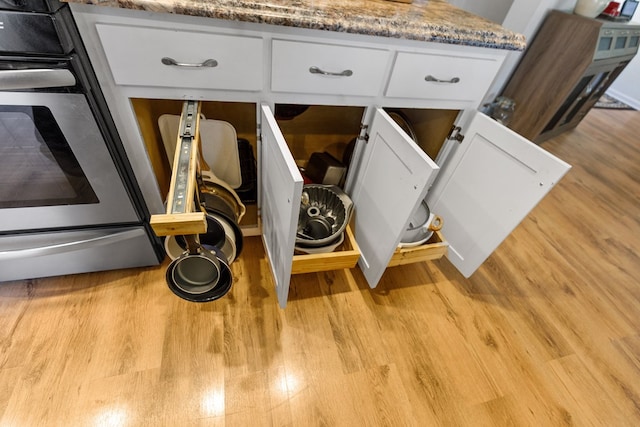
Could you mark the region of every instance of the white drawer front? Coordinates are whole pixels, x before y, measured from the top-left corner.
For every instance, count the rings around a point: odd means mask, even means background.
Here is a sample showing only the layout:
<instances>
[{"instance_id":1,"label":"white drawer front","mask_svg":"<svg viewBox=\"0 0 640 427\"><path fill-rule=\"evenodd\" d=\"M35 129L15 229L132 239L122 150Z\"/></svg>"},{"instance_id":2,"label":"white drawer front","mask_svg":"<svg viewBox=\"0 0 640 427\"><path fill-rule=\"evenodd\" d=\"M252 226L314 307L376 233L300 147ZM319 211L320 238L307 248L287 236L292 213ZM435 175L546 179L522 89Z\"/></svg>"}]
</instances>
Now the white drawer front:
<instances>
[{"instance_id":1,"label":"white drawer front","mask_svg":"<svg viewBox=\"0 0 640 427\"><path fill-rule=\"evenodd\" d=\"M386 94L390 97L416 98L467 101L473 101L480 100L486 92L502 62L489 58L485 59L429 54L419 54L400 52L397 57Z\"/></svg>"},{"instance_id":2,"label":"white drawer front","mask_svg":"<svg viewBox=\"0 0 640 427\"><path fill-rule=\"evenodd\" d=\"M97 24L96 27L116 84L127 85L196 88L209 89L225 89L257 91L262 89L262 76L263 50L262 39L258 38L226 35L113 25ZM165 65L162 58L170 58L183 65ZM215 66L194 66L208 60L215 60Z\"/></svg>"},{"instance_id":3,"label":"white drawer front","mask_svg":"<svg viewBox=\"0 0 640 427\"><path fill-rule=\"evenodd\" d=\"M327 94L374 96L380 92L390 52L384 50L300 42L294 42L282 40L274 40L272 55L272 91Z\"/></svg>"}]
</instances>

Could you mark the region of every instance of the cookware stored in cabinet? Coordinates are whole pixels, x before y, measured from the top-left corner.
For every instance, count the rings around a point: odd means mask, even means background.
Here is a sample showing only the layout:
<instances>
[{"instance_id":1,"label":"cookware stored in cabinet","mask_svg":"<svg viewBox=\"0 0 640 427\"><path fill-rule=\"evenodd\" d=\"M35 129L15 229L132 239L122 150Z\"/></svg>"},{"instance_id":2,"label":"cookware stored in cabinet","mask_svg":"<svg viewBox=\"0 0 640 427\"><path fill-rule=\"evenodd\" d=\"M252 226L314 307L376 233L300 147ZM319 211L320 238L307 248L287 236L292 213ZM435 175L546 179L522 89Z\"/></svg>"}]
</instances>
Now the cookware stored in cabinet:
<instances>
[{"instance_id":1,"label":"cookware stored in cabinet","mask_svg":"<svg viewBox=\"0 0 640 427\"><path fill-rule=\"evenodd\" d=\"M315 152L311 154L305 170L305 174L312 182L327 185L341 185L346 172L346 167L338 160L330 154L326 152Z\"/></svg>"},{"instance_id":2,"label":"cookware stored in cabinet","mask_svg":"<svg viewBox=\"0 0 640 427\"><path fill-rule=\"evenodd\" d=\"M338 248L344 241L344 232L337 237L335 241L328 243L323 246L317 247L309 247L302 244L296 244L294 247L296 252L307 254L313 254L328 253L332 252Z\"/></svg>"},{"instance_id":3,"label":"cookware stored in cabinet","mask_svg":"<svg viewBox=\"0 0 640 427\"><path fill-rule=\"evenodd\" d=\"M199 235L199 241L202 246L206 248L220 247L224 243L225 237L225 230L222 224L217 219L210 215L206 215L207 231ZM183 250L187 249L187 243L184 236L177 235L179 236L175 236L177 243Z\"/></svg>"},{"instance_id":4,"label":"cookware stored in cabinet","mask_svg":"<svg viewBox=\"0 0 640 427\"><path fill-rule=\"evenodd\" d=\"M208 215L212 216L218 220L225 230L225 238L223 242L219 247L221 251L226 257L228 264L231 264L239 255L242 249L242 235L238 226L227 218L220 214L210 211L209 210Z\"/></svg>"},{"instance_id":5,"label":"cookware stored in cabinet","mask_svg":"<svg viewBox=\"0 0 640 427\"><path fill-rule=\"evenodd\" d=\"M301 199L296 239L296 245L304 247L320 247L333 244L344 231L349 221L353 207L353 202L338 186L310 184L303 186L302 201Z\"/></svg>"},{"instance_id":6,"label":"cookware stored in cabinet","mask_svg":"<svg viewBox=\"0 0 640 427\"><path fill-rule=\"evenodd\" d=\"M417 135L414 129L409 120L403 112L399 110L390 110L386 112L401 128L413 141L417 142L418 140Z\"/></svg>"},{"instance_id":7,"label":"cookware stored in cabinet","mask_svg":"<svg viewBox=\"0 0 640 427\"><path fill-rule=\"evenodd\" d=\"M229 291L231 284L230 270L227 265L216 251L207 250L200 245L197 235L184 236L188 249L170 263L166 273L166 279L170 289L177 295L190 301L199 302L211 301L221 297Z\"/></svg>"},{"instance_id":8,"label":"cookware stored in cabinet","mask_svg":"<svg viewBox=\"0 0 640 427\"><path fill-rule=\"evenodd\" d=\"M290 104L275 104L274 115L277 120L291 120L298 116L306 111L309 107L308 105Z\"/></svg>"},{"instance_id":9,"label":"cookware stored in cabinet","mask_svg":"<svg viewBox=\"0 0 640 427\"><path fill-rule=\"evenodd\" d=\"M201 106L199 102L185 100L180 120L180 132L177 136L175 161L173 165L166 213L151 215L150 224L157 236L175 236L182 235L187 249L169 264L166 274L167 283L172 292L181 297L190 301L201 302L209 301L219 298L227 293L231 286L231 275L224 256L217 247L206 248L200 242L199 235L204 234L207 238L207 228L210 223L216 230L218 222L207 217L206 211L202 208L199 188L198 166L207 171L206 163L199 155L200 114ZM219 227L215 239L211 243L220 244L221 240Z\"/></svg>"},{"instance_id":10,"label":"cookware stored in cabinet","mask_svg":"<svg viewBox=\"0 0 640 427\"><path fill-rule=\"evenodd\" d=\"M201 154L208 166L214 174L233 188L239 188L242 184L242 179L238 147L238 142L236 130L230 123L224 121L207 119L201 114L199 130L202 150ZM159 117L158 124L163 142L170 166L172 166L180 123L180 116L165 114Z\"/></svg>"},{"instance_id":11,"label":"cookware stored in cabinet","mask_svg":"<svg viewBox=\"0 0 640 427\"><path fill-rule=\"evenodd\" d=\"M213 301L222 297L228 293L232 286L233 280L229 266L224 262L219 262L219 276L214 286L201 287L195 286L188 282L176 281L175 276L181 274L174 269L170 265L166 272L166 280L171 291L179 297L188 301L197 302L206 302ZM185 265L185 270L187 270L188 278L193 279L191 275ZM199 277L195 276L196 280Z\"/></svg>"},{"instance_id":12,"label":"cookware stored in cabinet","mask_svg":"<svg viewBox=\"0 0 640 427\"><path fill-rule=\"evenodd\" d=\"M440 230L443 224L442 218L440 216L433 214L424 199L416 211L413 214L407 228L403 234L399 247L412 247L421 245L427 242L431 237L434 231Z\"/></svg>"},{"instance_id":13,"label":"cookware stored in cabinet","mask_svg":"<svg viewBox=\"0 0 640 427\"><path fill-rule=\"evenodd\" d=\"M203 248L212 251L218 251L229 266L235 260L242 250L242 234L240 228L227 217L210 209L207 213L207 221L208 227L207 232L199 235L200 243ZM184 236L167 236L164 243L165 251L170 259L174 260L181 256L187 247Z\"/></svg>"},{"instance_id":14,"label":"cookware stored in cabinet","mask_svg":"<svg viewBox=\"0 0 640 427\"><path fill-rule=\"evenodd\" d=\"M201 174L202 178L202 182L199 187L201 200L207 208L211 208L220 211L233 218L235 222L240 223L246 211L246 207L242 202L234 189L223 180L218 177L212 172L202 171Z\"/></svg>"}]
</instances>

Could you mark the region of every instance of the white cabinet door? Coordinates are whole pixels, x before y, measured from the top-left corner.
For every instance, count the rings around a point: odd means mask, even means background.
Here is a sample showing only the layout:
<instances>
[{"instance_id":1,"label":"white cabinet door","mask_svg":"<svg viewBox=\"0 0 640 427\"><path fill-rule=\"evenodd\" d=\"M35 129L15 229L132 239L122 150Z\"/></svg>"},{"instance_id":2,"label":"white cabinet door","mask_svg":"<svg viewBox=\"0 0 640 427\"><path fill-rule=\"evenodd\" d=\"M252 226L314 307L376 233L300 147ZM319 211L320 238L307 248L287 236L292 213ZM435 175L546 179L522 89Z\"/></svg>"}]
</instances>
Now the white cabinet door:
<instances>
[{"instance_id":1,"label":"white cabinet door","mask_svg":"<svg viewBox=\"0 0 640 427\"><path fill-rule=\"evenodd\" d=\"M369 134L369 138L360 158L358 171L355 177L351 196L355 206L355 234L361 253L359 265L372 289L377 285L397 246L412 214L424 198L439 168L402 130L382 109L376 109Z\"/></svg>"},{"instance_id":2,"label":"white cabinet door","mask_svg":"<svg viewBox=\"0 0 640 427\"><path fill-rule=\"evenodd\" d=\"M444 218L443 232L449 243L448 258L465 277L469 277L513 230L570 168L568 164L550 154L536 145L481 113L476 113L462 143L443 169L427 200L432 211Z\"/></svg>"},{"instance_id":3,"label":"white cabinet door","mask_svg":"<svg viewBox=\"0 0 640 427\"><path fill-rule=\"evenodd\" d=\"M303 180L275 119L269 107L262 105L261 110L262 136L261 147L261 183L262 187L261 198L261 209L264 246L275 283L280 306L284 308L287 302L299 210L303 184Z\"/></svg>"}]
</instances>

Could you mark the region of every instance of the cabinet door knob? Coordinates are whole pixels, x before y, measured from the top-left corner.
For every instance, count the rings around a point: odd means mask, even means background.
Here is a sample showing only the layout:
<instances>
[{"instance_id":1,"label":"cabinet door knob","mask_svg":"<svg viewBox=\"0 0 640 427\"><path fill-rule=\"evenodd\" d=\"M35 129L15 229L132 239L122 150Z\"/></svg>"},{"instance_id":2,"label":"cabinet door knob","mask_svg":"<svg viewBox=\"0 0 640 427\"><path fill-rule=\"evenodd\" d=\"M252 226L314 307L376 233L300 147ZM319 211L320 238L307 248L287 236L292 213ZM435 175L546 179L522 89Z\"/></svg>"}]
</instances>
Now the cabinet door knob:
<instances>
[{"instance_id":1,"label":"cabinet door knob","mask_svg":"<svg viewBox=\"0 0 640 427\"><path fill-rule=\"evenodd\" d=\"M315 66L313 66L309 68L309 72L313 74L318 74L332 76L339 76L348 77L353 75L353 71L349 69L344 70L340 72L333 72L325 71Z\"/></svg>"},{"instance_id":2,"label":"cabinet door knob","mask_svg":"<svg viewBox=\"0 0 640 427\"><path fill-rule=\"evenodd\" d=\"M183 67L196 68L208 67L212 68L217 66L218 62L214 59L207 59L201 63L184 63L178 62L174 59L169 57L164 57L160 60L164 65L173 66Z\"/></svg>"},{"instance_id":3,"label":"cabinet door knob","mask_svg":"<svg viewBox=\"0 0 640 427\"><path fill-rule=\"evenodd\" d=\"M432 82L445 83L449 83L454 84L460 82L460 78L458 77L454 77L448 80L444 80L438 79L431 75L427 75L425 78L425 81Z\"/></svg>"}]
</instances>

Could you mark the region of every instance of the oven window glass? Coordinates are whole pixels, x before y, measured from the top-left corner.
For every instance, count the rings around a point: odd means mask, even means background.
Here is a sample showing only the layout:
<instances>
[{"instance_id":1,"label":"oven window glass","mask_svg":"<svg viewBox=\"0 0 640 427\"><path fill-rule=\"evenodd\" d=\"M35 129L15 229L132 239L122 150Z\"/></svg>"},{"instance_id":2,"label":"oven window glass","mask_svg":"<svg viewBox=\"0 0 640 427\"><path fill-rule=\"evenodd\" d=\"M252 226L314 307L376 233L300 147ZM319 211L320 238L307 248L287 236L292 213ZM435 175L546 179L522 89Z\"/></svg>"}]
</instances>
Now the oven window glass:
<instances>
[{"instance_id":1,"label":"oven window glass","mask_svg":"<svg viewBox=\"0 0 640 427\"><path fill-rule=\"evenodd\" d=\"M14 208L98 203L98 199L62 132L49 109L43 106L0 106L0 208Z\"/></svg>"}]
</instances>

